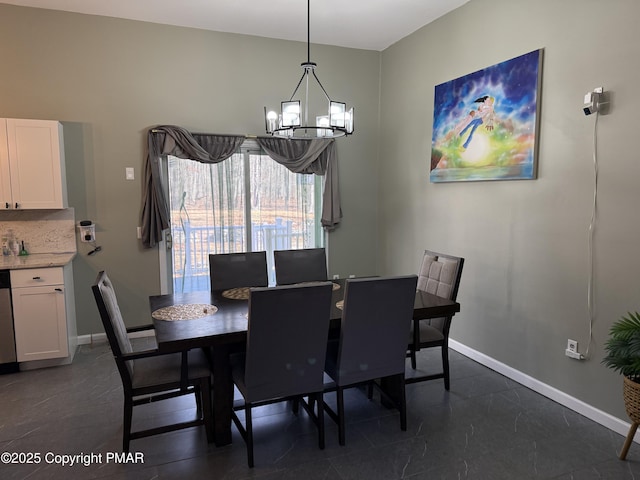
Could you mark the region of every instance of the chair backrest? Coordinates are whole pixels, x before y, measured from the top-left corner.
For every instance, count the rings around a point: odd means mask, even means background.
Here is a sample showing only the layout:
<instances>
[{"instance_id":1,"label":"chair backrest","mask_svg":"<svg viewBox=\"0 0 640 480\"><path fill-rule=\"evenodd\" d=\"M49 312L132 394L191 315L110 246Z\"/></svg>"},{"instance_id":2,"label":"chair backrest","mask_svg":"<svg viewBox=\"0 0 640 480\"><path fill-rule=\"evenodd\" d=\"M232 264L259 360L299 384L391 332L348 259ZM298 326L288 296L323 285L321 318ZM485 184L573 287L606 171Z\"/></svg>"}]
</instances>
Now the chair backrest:
<instances>
[{"instance_id":1,"label":"chair backrest","mask_svg":"<svg viewBox=\"0 0 640 480\"><path fill-rule=\"evenodd\" d=\"M425 250L422 263L419 274L417 288L420 290L445 298L452 300L456 300L459 287L462 270L464 262L464 258L443 254Z\"/></svg>"},{"instance_id":2,"label":"chair backrest","mask_svg":"<svg viewBox=\"0 0 640 480\"><path fill-rule=\"evenodd\" d=\"M422 263L418 277L417 289L426 292L455 301L458 293L462 271L464 263L464 258L425 250ZM430 325L440 330L444 329L447 322L444 318L430 319Z\"/></svg>"},{"instance_id":3,"label":"chair backrest","mask_svg":"<svg viewBox=\"0 0 640 480\"><path fill-rule=\"evenodd\" d=\"M279 285L285 285L297 283L320 281L326 281L328 276L327 271L326 253L324 248L313 248L309 249L287 250L278 250L274 251L274 260L276 275L276 283Z\"/></svg>"},{"instance_id":4,"label":"chair backrest","mask_svg":"<svg viewBox=\"0 0 640 480\"><path fill-rule=\"evenodd\" d=\"M337 383L344 386L404 372L407 344L407 336L410 330L413 313L417 280L416 274L410 276L351 279L346 280L337 364Z\"/></svg>"},{"instance_id":5,"label":"chair backrest","mask_svg":"<svg viewBox=\"0 0 640 480\"><path fill-rule=\"evenodd\" d=\"M298 286L285 286L266 288L253 288L250 293L245 372L246 401L252 402L308 393L322 391L324 366L330 320L332 286L329 281L317 284Z\"/></svg>"},{"instance_id":6,"label":"chair backrest","mask_svg":"<svg viewBox=\"0 0 640 480\"><path fill-rule=\"evenodd\" d=\"M121 358L123 353L131 353L133 349L121 314L113 285L105 271L100 271L92 289L103 325L113 354L115 359L123 381L130 384L133 373L133 361L125 361Z\"/></svg>"},{"instance_id":7,"label":"chair backrest","mask_svg":"<svg viewBox=\"0 0 640 480\"><path fill-rule=\"evenodd\" d=\"M210 254L209 259L211 290L223 290L241 287L251 287L268 286L266 251L259 251L257 252L251 252L220 254Z\"/></svg>"}]
</instances>

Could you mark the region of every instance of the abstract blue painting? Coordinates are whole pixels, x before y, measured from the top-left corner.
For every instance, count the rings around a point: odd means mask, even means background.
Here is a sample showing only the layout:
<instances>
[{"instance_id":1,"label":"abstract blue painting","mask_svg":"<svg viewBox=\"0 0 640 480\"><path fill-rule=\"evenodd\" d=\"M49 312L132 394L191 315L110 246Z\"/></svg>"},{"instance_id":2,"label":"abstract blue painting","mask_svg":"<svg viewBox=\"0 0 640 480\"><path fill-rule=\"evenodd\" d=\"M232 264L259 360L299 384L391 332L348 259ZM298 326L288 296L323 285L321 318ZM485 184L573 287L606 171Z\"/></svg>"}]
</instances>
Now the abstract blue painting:
<instances>
[{"instance_id":1,"label":"abstract blue painting","mask_svg":"<svg viewBox=\"0 0 640 480\"><path fill-rule=\"evenodd\" d=\"M430 182L478 181L486 180L535 179L537 174L537 156L540 95L543 50L539 49L441 84L435 87L433 128L430 170Z\"/></svg>"}]
</instances>

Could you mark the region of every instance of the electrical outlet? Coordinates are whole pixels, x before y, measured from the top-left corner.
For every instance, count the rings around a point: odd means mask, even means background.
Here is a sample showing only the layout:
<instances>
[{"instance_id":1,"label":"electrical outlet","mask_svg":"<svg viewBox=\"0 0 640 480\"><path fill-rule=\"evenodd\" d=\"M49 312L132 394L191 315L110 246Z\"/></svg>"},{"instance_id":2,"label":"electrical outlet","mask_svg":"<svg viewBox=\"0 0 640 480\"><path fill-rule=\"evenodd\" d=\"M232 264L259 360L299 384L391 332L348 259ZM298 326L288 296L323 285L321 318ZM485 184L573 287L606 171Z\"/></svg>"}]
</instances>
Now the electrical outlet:
<instances>
[{"instance_id":1,"label":"electrical outlet","mask_svg":"<svg viewBox=\"0 0 640 480\"><path fill-rule=\"evenodd\" d=\"M584 358L583 354L578 353L578 342L574 340L570 339L568 339L567 343L567 347L565 351L565 355L571 358L578 360L583 360Z\"/></svg>"},{"instance_id":2,"label":"electrical outlet","mask_svg":"<svg viewBox=\"0 0 640 480\"><path fill-rule=\"evenodd\" d=\"M333 277L334 280L336 280L340 278L340 275L338 274L334 274Z\"/></svg>"}]
</instances>

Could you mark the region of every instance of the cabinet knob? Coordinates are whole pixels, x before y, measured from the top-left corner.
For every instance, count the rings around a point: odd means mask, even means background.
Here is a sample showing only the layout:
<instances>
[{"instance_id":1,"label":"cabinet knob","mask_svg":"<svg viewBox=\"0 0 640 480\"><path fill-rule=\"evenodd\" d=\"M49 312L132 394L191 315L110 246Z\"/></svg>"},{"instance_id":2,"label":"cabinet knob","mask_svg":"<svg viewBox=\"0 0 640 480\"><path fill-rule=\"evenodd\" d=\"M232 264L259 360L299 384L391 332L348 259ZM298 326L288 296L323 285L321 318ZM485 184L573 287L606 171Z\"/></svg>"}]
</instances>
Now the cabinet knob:
<instances>
[{"instance_id":1,"label":"cabinet knob","mask_svg":"<svg viewBox=\"0 0 640 480\"><path fill-rule=\"evenodd\" d=\"M40 276L36 276L36 277L31 278L34 280L40 280L41 278Z\"/></svg>"},{"instance_id":2,"label":"cabinet knob","mask_svg":"<svg viewBox=\"0 0 640 480\"><path fill-rule=\"evenodd\" d=\"M6 201L5 208L8 209L10 208L10 204L7 202Z\"/></svg>"}]
</instances>

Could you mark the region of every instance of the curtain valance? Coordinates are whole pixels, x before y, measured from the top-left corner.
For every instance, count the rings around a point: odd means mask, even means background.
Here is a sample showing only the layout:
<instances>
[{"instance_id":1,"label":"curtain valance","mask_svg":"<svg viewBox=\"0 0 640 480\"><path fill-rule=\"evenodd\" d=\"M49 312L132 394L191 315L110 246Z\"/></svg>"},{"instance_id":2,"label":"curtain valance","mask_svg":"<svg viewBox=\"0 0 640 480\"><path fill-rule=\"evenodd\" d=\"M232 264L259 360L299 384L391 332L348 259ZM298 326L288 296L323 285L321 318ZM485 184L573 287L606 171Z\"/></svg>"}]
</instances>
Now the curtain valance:
<instances>
[{"instance_id":1,"label":"curtain valance","mask_svg":"<svg viewBox=\"0 0 640 480\"><path fill-rule=\"evenodd\" d=\"M155 246L161 239L162 231L170 227L169 206L162 187L161 180L160 158L165 155L172 155L179 158L190 159L204 163L218 163L232 156L244 141L246 136L237 135L193 134L178 126L162 125L149 130L148 137L147 154L144 165L144 180L141 219L141 233L143 245L148 248ZM338 182L337 158L334 139L289 139L270 137L259 137L257 141L270 157L296 173L325 175L321 222L324 228L330 230L337 226L342 217Z\"/></svg>"},{"instance_id":2,"label":"curtain valance","mask_svg":"<svg viewBox=\"0 0 640 480\"><path fill-rule=\"evenodd\" d=\"M179 158L190 159L205 163L218 163L232 156L244 140L246 136L197 134L192 134L182 127L165 125L150 129L148 133L148 147L144 167L145 175L142 195L141 230L142 244L148 248L155 246L160 241L163 230L169 228L170 224L169 206L162 187L161 180L160 158L164 155L172 155Z\"/></svg>"},{"instance_id":3,"label":"curtain valance","mask_svg":"<svg viewBox=\"0 0 640 480\"><path fill-rule=\"evenodd\" d=\"M328 230L334 229L339 223L342 217L338 177L337 155L335 148L335 139L297 139L270 137L258 137L257 142L271 158L296 173L325 175L321 221L323 227Z\"/></svg>"}]
</instances>

